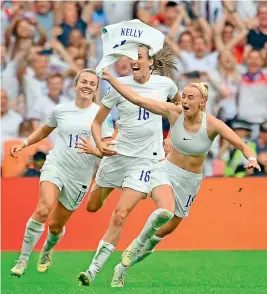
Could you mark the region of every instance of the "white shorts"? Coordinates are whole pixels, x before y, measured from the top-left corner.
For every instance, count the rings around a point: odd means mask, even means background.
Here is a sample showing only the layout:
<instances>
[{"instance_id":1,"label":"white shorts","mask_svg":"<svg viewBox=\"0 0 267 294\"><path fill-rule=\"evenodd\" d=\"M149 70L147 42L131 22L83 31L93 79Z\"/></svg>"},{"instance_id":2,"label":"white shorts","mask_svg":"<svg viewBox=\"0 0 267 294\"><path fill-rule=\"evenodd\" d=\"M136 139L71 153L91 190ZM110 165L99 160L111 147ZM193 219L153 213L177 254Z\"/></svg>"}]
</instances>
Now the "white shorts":
<instances>
[{"instance_id":1,"label":"white shorts","mask_svg":"<svg viewBox=\"0 0 267 294\"><path fill-rule=\"evenodd\" d=\"M95 179L98 186L102 187L117 188L130 188L139 192L145 193L149 193L149 186L151 178L151 171L153 167L158 160L130 157L122 155L114 155L116 156L105 157L102 159Z\"/></svg>"},{"instance_id":2,"label":"white shorts","mask_svg":"<svg viewBox=\"0 0 267 294\"><path fill-rule=\"evenodd\" d=\"M150 186L150 191L152 192L154 188L163 185L168 185L172 187L174 194L176 206L175 213L176 216L183 218L188 216L189 210L199 190L202 179L202 174L198 174L192 173L181 168L173 164L166 159L157 164L152 171L152 176Z\"/></svg>"},{"instance_id":3,"label":"white shorts","mask_svg":"<svg viewBox=\"0 0 267 294\"><path fill-rule=\"evenodd\" d=\"M91 180L89 178L89 181L85 180L80 181L79 178L71 174L66 174L62 169L55 165L50 162L45 162L45 163L41 171L40 182L47 181L52 183L56 185L60 191L60 195L58 199L65 208L71 211L73 211L77 209L81 203L86 193L88 192Z\"/></svg>"}]
</instances>

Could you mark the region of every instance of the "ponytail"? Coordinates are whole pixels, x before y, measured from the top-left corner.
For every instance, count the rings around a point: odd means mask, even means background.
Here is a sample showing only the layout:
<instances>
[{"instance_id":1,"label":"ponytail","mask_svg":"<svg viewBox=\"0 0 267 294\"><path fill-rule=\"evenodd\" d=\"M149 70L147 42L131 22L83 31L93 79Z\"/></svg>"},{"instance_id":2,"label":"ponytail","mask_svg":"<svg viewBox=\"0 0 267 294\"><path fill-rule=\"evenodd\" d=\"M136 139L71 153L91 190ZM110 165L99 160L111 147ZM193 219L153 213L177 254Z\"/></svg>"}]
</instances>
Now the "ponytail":
<instances>
[{"instance_id":1,"label":"ponytail","mask_svg":"<svg viewBox=\"0 0 267 294\"><path fill-rule=\"evenodd\" d=\"M166 45L161 49L152 57L151 57L153 60L153 65L151 66L152 72L153 73L154 72L157 74L162 75L160 76L172 77L173 70L178 71L178 70L175 64L172 51L170 46Z\"/></svg>"}]
</instances>

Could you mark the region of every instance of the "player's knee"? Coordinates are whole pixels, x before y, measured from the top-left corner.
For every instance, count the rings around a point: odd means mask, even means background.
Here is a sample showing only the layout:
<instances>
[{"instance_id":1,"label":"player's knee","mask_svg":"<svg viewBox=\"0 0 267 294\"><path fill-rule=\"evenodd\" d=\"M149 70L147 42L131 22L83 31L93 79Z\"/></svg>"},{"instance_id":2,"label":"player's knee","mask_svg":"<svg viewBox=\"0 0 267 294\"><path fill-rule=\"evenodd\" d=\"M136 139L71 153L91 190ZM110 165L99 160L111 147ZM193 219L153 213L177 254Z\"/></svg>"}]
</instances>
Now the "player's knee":
<instances>
[{"instance_id":1,"label":"player's knee","mask_svg":"<svg viewBox=\"0 0 267 294\"><path fill-rule=\"evenodd\" d=\"M124 225L126 219L129 214L129 210L125 208L119 208L115 210L113 218L113 222L115 226L120 227Z\"/></svg>"},{"instance_id":2,"label":"player's knee","mask_svg":"<svg viewBox=\"0 0 267 294\"><path fill-rule=\"evenodd\" d=\"M102 207L101 205L97 205L97 204L91 202L87 202L87 206L86 207L87 211L92 213L96 212Z\"/></svg>"},{"instance_id":3,"label":"player's knee","mask_svg":"<svg viewBox=\"0 0 267 294\"><path fill-rule=\"evenodd\" d=\"M34 214L34 219L38 220L40 222L45 222L49 215L51 211L52 210L48 207L42 206L44 207L37 208Z\"/></svg>"},{"instance_id":4,"label":"player's knee","mask_svg":"<svg viewBox=\"0 0 267 294\"><path fill-rule=\"evenodd\" d=\"M53 222L52 220L49 224L49 231L54 235L58 235L63 232L64 226L61 225L57 222Z\"/></svg>"}]
</instances>

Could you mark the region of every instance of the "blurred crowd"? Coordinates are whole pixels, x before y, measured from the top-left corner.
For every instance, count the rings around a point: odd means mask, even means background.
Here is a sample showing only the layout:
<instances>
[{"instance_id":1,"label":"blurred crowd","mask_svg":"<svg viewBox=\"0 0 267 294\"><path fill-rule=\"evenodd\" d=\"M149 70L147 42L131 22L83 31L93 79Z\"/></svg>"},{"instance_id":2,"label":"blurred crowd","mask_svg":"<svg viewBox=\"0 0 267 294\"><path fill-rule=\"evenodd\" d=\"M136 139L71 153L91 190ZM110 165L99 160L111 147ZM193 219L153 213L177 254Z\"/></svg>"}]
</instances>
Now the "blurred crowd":
<instances>
[{"instance_id":1,"label":"blurred crowd","mask_svg":"<svg viewBox=\"0 0 267 294\"><path fill-rule=\"evenodd\" d=\"M42 1L14 1L1 1L1 120L2 130L1 141L2 175L10 176L4 170L5 159L8 155L5 146L7 142L24 138L45 122L54 106L74 99L73 79L80 70L87 67L95 68L102 57L101 28L106 25L136 18L160 30L166 37L166 43L172 48L174 57L177 63L178 71L173 73L173 78L181 91L187 83L206 81L209 85L209 94L207 111L222 120L256 151L262 171L244 170L245 159L239 151L220 138L216 139L207 158L204 172L205 176L227 176L238 177L267 175L267 1L222 1L218 0L208 1ZM36 148L24 163L24 167L16 176L39 176L39 172L48 150L55 142L56 133L50 136L45 148ZM116 77L131 75L131 66L128 57L122 57L111 69ZM107 83L101 80L97 101L99 103L106 91ZM114 124L120 117L115 107L112 112ZM163 120L164 135L168 133L169 125L167 121Z\"/></svg>"}]
</instances>

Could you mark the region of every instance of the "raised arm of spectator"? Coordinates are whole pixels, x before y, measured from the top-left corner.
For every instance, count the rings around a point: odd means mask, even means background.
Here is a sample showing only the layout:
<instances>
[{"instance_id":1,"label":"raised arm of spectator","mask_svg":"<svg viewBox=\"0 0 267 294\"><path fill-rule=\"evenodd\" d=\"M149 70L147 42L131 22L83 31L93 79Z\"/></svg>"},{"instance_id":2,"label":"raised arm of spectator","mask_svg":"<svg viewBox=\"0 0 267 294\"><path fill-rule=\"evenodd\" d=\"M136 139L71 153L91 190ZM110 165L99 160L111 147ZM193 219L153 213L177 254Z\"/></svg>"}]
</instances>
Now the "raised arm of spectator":
<instances>
[{"instance_id":1,"label":"raised arm of spectator","mask_svg":"<svg viewBox=\"0 0 267 294\"><path fill-rule=\"evenodd\" d=\"M43 46L45 43L47 39L46 33L45 31L40 24L36 21L36 22L35 26L39 34L39 39L36 45Z\"/></svg>"},{"instance_id":2,"label":"raised arm of spectator","mask_svg":"<svg viewBox=\"0 0 267 294\"><path fill-rule=\"evenodd\" d=\"M83 8L82 10L81 19L87 24L91 23L92 19L92 15L94 10L94 6L93 3L87 3Z\"/></svg>"},{"instance_id":3,"label":"raised arm of spectator","mask_svg":"<svg viewBox=\"0 0 267 294\"><path fill-rule=\"evenodd\" d=\"M238 31L238 32L228 44L225 44L225 50L230 50L236 46L239 42L245 38L248 33L245 23L244 23L239 15L233 7L234 6L230 6L230 2L226 1L222 3L224 3L225 10L233 16L234 24Z\"/></svg>"},{"instance_id":4,"label":"raised arm of spectator","mask_svg":"<svg viewBox=\"0 0 267 294\"><path fill-rule=\"evenodd\" d=\"M177 43L167 36L165 38L165 43L170 46L172 50L174 55L178 57L180 57L181 51L178 45L177 44Z\"/></svg>"},{"instance_id":5,"label":"raised arm of spectator","mask_svg":"<svg viewBox=\"0 0 267 294\"><path fill-rule=\"evenodd\" d=\"M53 6L54 22L54 26L58 26L62 23L63 19L63 6L65 4L61 2L63 1L53 1Z\"/></svg>"},{"instance_id":6,"label":"raised arm of spectator","mask_svg":"<svg viewBox=\"0 0 267 294\"><path fill-rule=\"evenodd\" d=\"M79 70L73 61L73 60L68 53L64 47L59 41L54 39L50 42L51 48L57 50L62 59L68 64L71 69L73 69L77 74L79 71Z\"/></svg>"},{"instance_id":7,"label":"raised arm of spectator","mask_svg":"<svg viewBox=\"0 0 267 294\"><path fill-rule=\"evenodd\" d=\"M197 7L197 4L195 4L192 9L192 10L197 18L199 24L203 33L203 37L204 37L209 47L210 48L211 48L212 32L212 30L209 24L205 18L199 14Z\"/></svg>"},{"instance_id":8,"label":"raised arm of spectator","mask_svg":"<svg viewBox=\"0 0 267 294\"><path fill-rule=\"evenodd\" d=\"M11 43L11 38L14 32L17 21L21 18L18 16L16 16L16 18L15 16L7 27L5 33L5 45L7 49L8 50Z\"/></svg>"},{"instance_id":9,"label":"raised arm of spectator","mask_svg":"<svg viewBox=\"0 0 267 294\"><path fill-rule=\"evenodd\" d=\"M219 22L218 22L213 26L214 36L214 40L217 51L223 51L225 49L225 45L222 39L222 32L225 25L226 18L223 16L222 17Z\"/></svg>"},{"instance_id":10,"label":"raised arm of spectator","mask_svg":"<svg viewBox=\"0 0 267 294\"><path fill-rule=\"evenodd\" d=\"M174 39L177 34L180 30L181 22L183 21L184 17L184 8L182 4L179 4L177 7L178 13L175 21L170 29L168 36L172 39Z\"/></svg>"}]
</instances>

